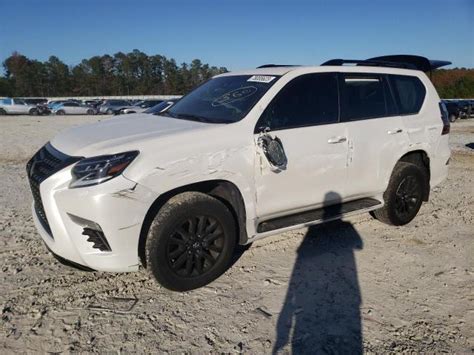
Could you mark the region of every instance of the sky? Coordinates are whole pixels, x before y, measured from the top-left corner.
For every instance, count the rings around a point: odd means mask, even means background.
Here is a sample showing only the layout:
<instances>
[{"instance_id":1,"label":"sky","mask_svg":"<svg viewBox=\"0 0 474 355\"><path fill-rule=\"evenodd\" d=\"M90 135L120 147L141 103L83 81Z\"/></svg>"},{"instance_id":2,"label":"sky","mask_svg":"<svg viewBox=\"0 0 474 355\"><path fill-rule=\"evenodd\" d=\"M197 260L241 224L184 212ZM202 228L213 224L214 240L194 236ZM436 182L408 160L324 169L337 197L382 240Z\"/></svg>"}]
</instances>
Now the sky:
<instances>
[{"instance_id":1,"label":"sky","mask_svg":"<svg viewBox=\"0 0 474 355\"><path fill-rule=\"evenodd\" d=\"M77 65L83 58L138 49L150 55L159 54L175 59L177 63L190 62L196 58L211 65L224 66L231 70L250 68L267 63L292 64L319 64L331 58L363 59L384 54L418 54L433 59L449 60L453 62L452 67L474 67L474 0L351 0L314 1L212 0L133 1L115 0L2 0L0 28L0 62L16 51L30 58L43 61L53 54L69 65Z\"/></svg>"}]
</instances>

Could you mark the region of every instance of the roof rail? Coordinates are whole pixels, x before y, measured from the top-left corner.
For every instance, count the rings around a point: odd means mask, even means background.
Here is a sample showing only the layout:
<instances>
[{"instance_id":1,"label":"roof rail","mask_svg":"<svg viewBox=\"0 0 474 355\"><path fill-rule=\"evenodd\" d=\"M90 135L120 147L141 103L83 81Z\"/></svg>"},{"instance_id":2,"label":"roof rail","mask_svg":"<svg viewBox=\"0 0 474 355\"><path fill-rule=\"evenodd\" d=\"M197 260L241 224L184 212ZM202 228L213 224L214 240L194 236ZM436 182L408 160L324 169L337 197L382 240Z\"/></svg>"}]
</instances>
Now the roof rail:
<instances>
[{"instance_id":1,"label":"roof rail","mask_svg":"<svg viewBox=\"0 0 474 355\"><path fill-rule=\"evenodd\" d=\"M321 65L332 65L339 66L345 64L353 64L367 66L373 66L390 67L412 69L430 73L435 69L452 64L450 61L430 60L425 57L413 55L388 55L386 56L382 56L370 58L366 60L356 60L334 59L325 62Z\"/></svg>"},{"instance_id":2,"label":"roof rail","mask_svg":"<svg viewBox=\"0 0 474 355\"><path fill-rule=\"evenodd\" d=\"M342 59L333 59L320 64L323 66L341 66L345 64L353 64L367 66L393 67L397 68L416 69L416 67L407 63L394 63L385 61L369 60L362 60Z\"/></svg>"},{"instance_id":3,"label":"roof rail","mask_svg":"<svg viewBox=\"0 0 474 355\"><path fill-rule=\"evenodd\" d=\"M295 65L279 64L265 64L257 67L257 69L261 68L265 68L282 67L295 67L300 65Z\"/></svg>"}]
</instances>

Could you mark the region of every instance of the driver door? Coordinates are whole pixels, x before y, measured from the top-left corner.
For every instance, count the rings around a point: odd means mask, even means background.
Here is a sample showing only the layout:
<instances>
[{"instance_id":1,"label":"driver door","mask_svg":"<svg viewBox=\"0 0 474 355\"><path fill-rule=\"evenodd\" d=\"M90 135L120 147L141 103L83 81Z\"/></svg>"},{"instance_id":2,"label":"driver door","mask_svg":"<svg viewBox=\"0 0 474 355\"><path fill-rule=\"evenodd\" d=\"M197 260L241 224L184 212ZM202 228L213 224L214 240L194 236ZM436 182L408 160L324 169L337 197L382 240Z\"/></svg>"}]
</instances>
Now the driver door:
<instances>
[{"instance_id":1,"label":"driver door","mask_svg":"<svg viewBox=\"0 0 474 355\"><path fill-rule=\"evenodd\" d=\"M348 153L347 133L346 124L339 122L339 114L337 76L335 73L315 73L300 76L289 82L275 97L261 116L256 126L255 141L257 155L256 160L257 213L259 219L276 217L316 208L341 201L345 196L345 189ZM275 166L275 160L269 155L273 154L261 143L276 138L280 141L286 158L284 166Z\"/></svg>"}]
</instances>

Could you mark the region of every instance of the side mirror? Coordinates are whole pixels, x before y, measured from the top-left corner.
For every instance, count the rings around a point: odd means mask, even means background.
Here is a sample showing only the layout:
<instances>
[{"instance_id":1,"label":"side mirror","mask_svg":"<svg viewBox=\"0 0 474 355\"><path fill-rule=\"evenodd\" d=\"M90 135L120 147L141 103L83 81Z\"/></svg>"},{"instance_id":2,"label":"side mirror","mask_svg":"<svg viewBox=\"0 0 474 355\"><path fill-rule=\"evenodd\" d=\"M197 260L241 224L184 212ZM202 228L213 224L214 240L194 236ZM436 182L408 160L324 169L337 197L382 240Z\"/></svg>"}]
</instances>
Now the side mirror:
<instances>
[{"instance_id":1,"label":"side mirror","mask_svg":"<svg viewBox=\"0 0 474 355\"><path fill-rule=\"evenodd\" d=\"M271 166L280 170L285 170L287 165L287 158L281 140L277 137L273 138L267 134L263 134L259 139L259 143L265 155Z\"/></svg>"}]
</instances>

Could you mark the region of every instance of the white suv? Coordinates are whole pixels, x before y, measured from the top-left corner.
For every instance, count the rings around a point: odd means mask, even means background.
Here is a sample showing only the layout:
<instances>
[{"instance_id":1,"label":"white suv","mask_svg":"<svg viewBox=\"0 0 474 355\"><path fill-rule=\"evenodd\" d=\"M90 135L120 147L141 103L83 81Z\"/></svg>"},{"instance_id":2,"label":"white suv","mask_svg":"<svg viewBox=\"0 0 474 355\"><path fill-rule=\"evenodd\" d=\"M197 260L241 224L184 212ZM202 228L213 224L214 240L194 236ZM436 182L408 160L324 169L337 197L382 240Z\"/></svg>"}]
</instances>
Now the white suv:
<instances>
[{"instance_id":1,"label":"white suv","mask_svg":"<svg viewBox=\"0 0 474 355\"><path fill-rule=\"evenodd\" d=\"M34 105L27 104L24 100L21 99L5 98L0 100L0 115L14 114L33 115L38 115L39 113L38 108Z\"/></svg>"},{"instance_id":2,"label":"white suv","mask_svg":"<svg viewBox=\"0 0 474 355\"><path fill-rule=\"evenodd\" d=\"M182 291L200 287L214 280L229 267L236 244L244 245L273 234L369 211L380 221L394 225L404 225L415 217L423 201L428 201L430 189L447 177L450 152L448 145L449 122L440 105L438 94L429 79L420 69L432 69L442 64L419 57L395 56L355 62L352 66L343 65L346 61L334 60L319 66L264 66L257 69L218 75L195 89L162 114L117 118L67 130L40 149L28 164L27 169L34 200L33 211L35 223L47 247L61 260L79 267L107 271L136 271L142 265L150 270L159 283L169 289Z\"/></svg>"}]
</instances>

